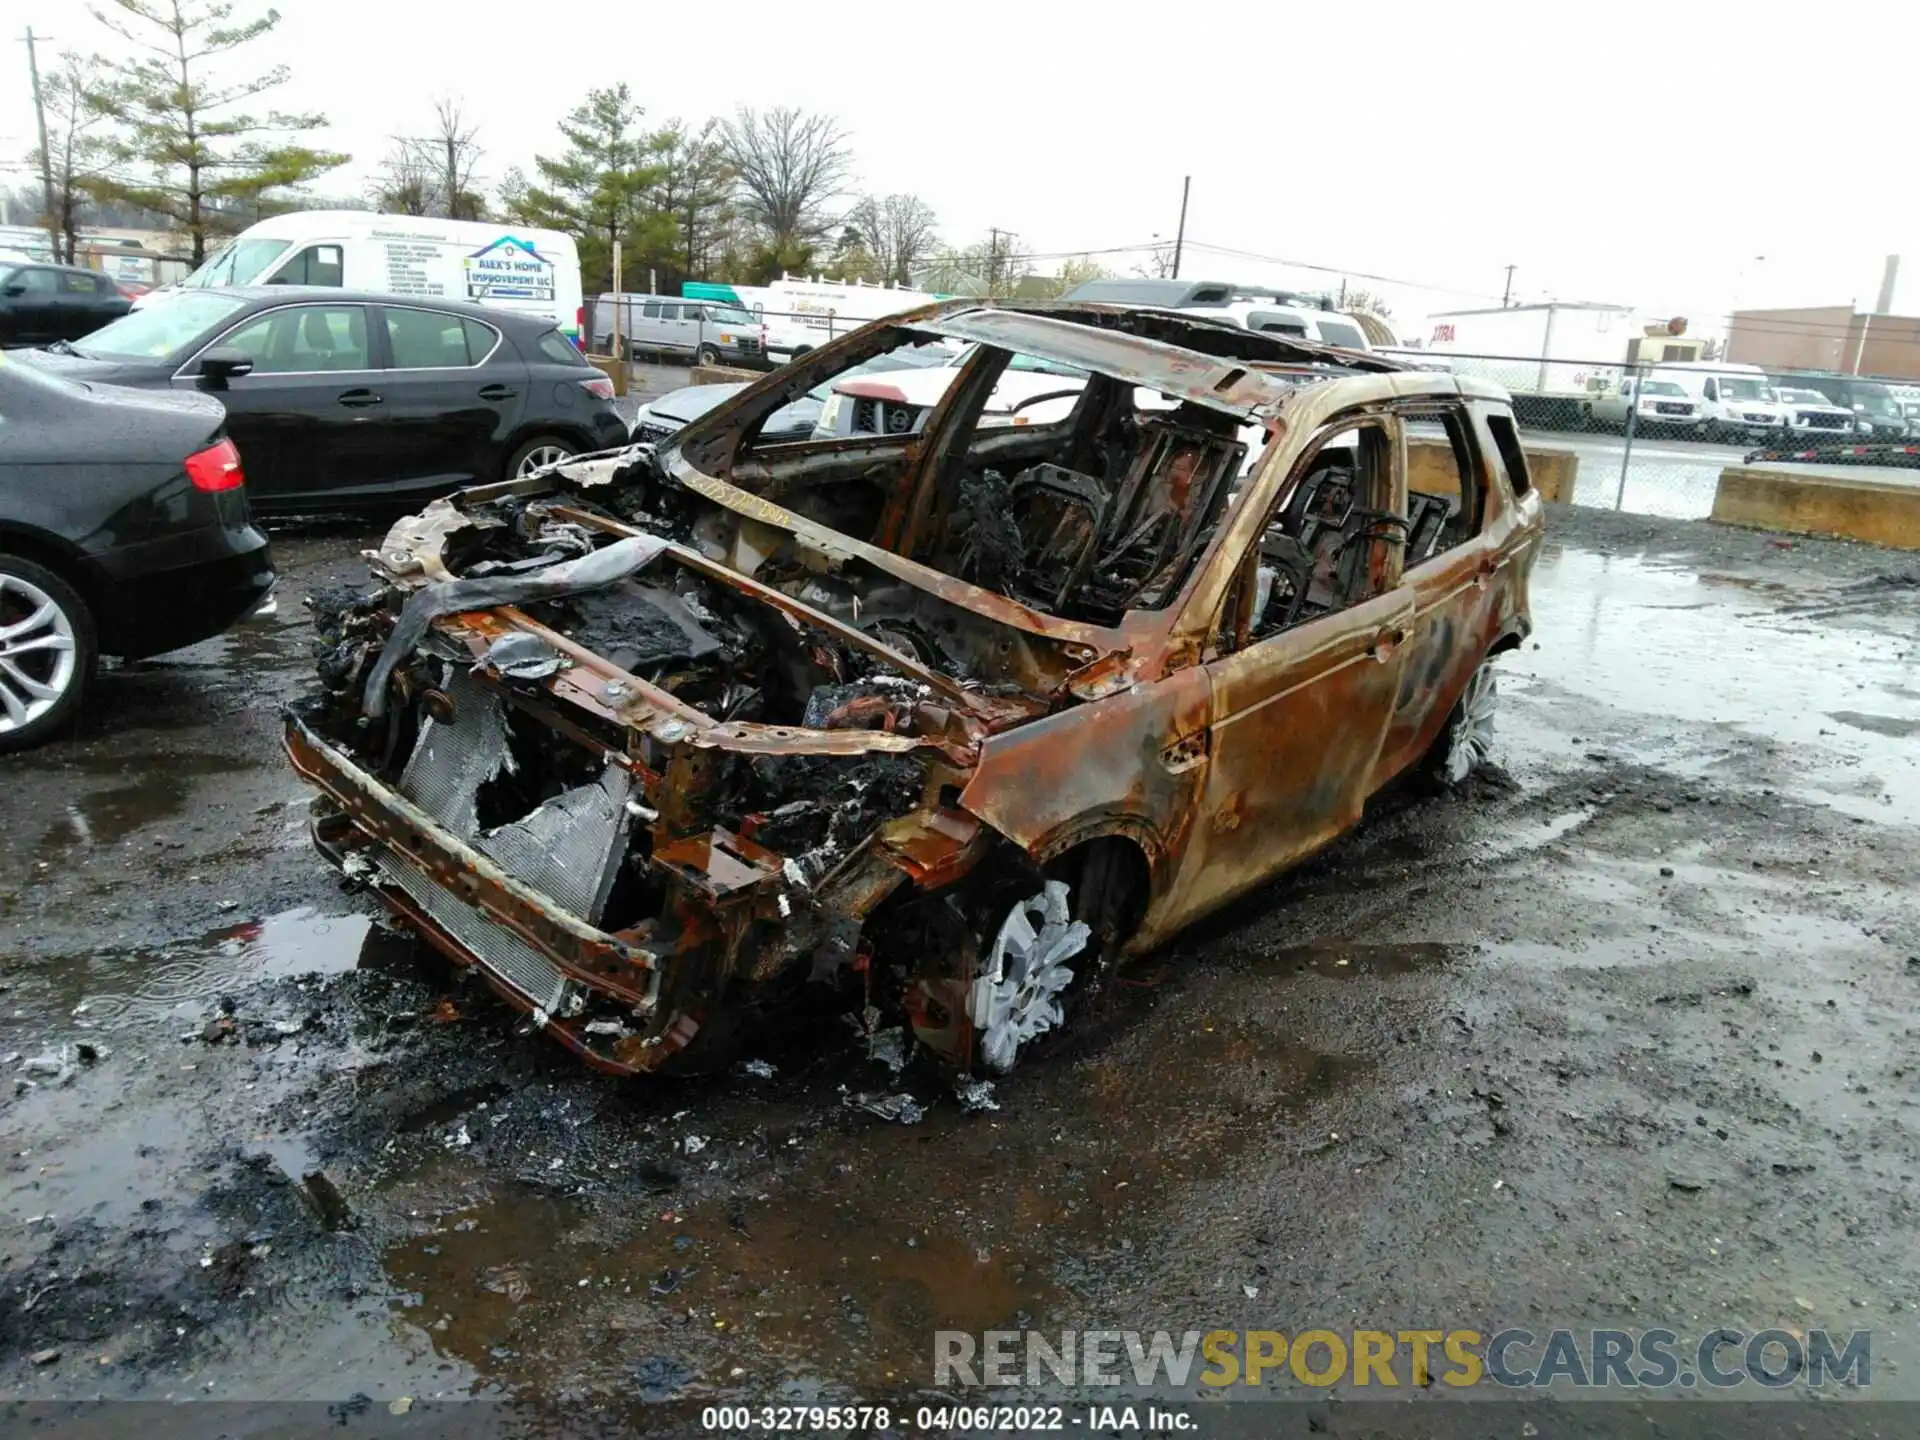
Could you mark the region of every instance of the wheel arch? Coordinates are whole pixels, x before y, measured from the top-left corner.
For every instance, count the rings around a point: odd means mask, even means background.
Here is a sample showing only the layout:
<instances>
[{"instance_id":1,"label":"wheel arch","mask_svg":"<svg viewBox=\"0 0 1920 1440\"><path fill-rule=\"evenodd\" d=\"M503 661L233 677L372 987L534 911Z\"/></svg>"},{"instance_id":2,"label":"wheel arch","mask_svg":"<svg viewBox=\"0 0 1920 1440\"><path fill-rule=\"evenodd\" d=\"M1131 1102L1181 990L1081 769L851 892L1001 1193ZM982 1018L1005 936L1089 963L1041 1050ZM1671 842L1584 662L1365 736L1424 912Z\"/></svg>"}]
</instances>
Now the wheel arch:
<instances>
[{"instance_id":1,"label":"wheel arch","mask_svg":"<svg viewBox=\"0 0 1920 1440\"><path fill-rule=\"evenodd\" d=\"M1125 813L1090 817L1061 828L1028 853L1041 869L1051 874L1067 866L1074 857L1096 846L1112 847L1126 869L1128 929L1137 927L1162 889L1156 859L1164 853L1157 836L1143 819Z\"/></svg>"},{"instance_id":2,"label":"wheel arch","mask_svg":"<svg viewBox=\"0 0 1920 1440\"><path fill-rule=\"evenodd\" d=\"M104 651L116 653L108 642L112 638L109 627L110 617L103 608L104 582L91 560L74 544L50 532L8 521L0 521L0 551L40 565L54 573L73 587L88 607Z\"/></svg>"}]
</instances>

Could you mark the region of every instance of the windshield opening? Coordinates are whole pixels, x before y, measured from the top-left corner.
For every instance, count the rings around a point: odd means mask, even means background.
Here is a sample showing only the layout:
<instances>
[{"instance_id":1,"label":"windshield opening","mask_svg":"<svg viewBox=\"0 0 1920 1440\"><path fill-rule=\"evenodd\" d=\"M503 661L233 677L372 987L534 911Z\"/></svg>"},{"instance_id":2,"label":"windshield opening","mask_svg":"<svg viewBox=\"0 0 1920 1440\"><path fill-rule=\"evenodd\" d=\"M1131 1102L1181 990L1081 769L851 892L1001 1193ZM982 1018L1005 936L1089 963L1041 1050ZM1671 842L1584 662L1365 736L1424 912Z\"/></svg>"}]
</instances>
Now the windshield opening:
<instances>
[{"instance_id":1,"label":"windshield opening","mask_svg":"<svg viewBox=\"0 0 1920 1440\"><path fill-rule=\"evenodd\" d=\"M1351 326L1321 318L1317 322L1322 342L1353 349L1367 349L1365 340L1358 330Z\"/></svg>"},{"instance_id":2,"label":"windshield opening","mask_svg":"<svg viewBox=\"0 0 1920 1440\"><path fill-rule=\"evenodd\" d=\"M1719 381L1722 400L1749 401L1763 401L1771 398L1769 388L1764 380L1735 376L1722 376Z\"/></svg>"},{"instance_id":3,"label":"windshield opening","mask_svg":"<svg viewBox=\"0 0 1920 1440\"><path fill-rule=\"evenodd\" d=\"M247 302L236 297L208 294L178 296L165 303L128 313L70 345L72 353L94 359L164 359L185 351L212 327L244 307Z\"/></svg>"},{"instance_id":4,"label":"windshield opening","mask_svg":"<svg viewBox=\"0 0 1920 1440\"><path fill-rule=\"evenodd\" d=\"M181 282L184 287L203 288L250 284L260 276L270 264L289 248L291 241L259 238L233 240L219 249L198 270Z\"/></svg>"},{"instance_id":5,"label":"windshield opening","mask_svg":"<svg viewBox=\"0 0 1920 1440\"><path fill-rule=\"evenodd\" d=\"M1679 385L1672 382L1651 380L1643 383L1641 387L1642 393L1649 395L1670 396L1681 396L1685 393Z\"/></svg>"},{"instance_id":6,"label":"windshield opening","mask_svg":"<svg viewBox=\"0 0 1920 1440\"><path fill-rule=\"evenodd\" d=\"M1895 401L1889 389L1879 386L1856 384L1853 389L1857 407L1869 414L1889 418L1902 418L1903 413Z\"/></svg>"}]
</instances>

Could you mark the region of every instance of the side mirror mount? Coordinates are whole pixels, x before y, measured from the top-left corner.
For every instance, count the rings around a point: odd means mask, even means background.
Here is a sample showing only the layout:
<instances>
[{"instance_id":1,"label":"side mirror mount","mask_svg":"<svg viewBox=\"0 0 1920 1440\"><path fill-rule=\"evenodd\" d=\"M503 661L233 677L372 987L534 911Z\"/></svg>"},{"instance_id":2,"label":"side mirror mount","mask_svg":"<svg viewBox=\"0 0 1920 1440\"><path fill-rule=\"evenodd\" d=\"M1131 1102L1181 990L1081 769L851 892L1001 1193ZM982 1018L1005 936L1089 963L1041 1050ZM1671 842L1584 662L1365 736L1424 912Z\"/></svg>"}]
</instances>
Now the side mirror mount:
<instances>
[{"instance_id":1,"label":"side mirror mount","mask_svg":"<svg viewBox=\"0 0 1920 1440\"><path fill-rule=\"evenodd\" d=\"M10 282L0 289L0 294L9 297L17 297L27 292L24 282Z\"/></svg>"},{"instance_id":2,"label":"side mirror mount","mask_svg":"<svg viewBox=\"0 0 1920 1440\"><path fill-rule=\"evenodd\" d=\"M230 380L251 373L254 367L253 359L239 350L228 347L215 347L202 354L198 376L204 388L217 390L226 388Z\"/></svg>"}]
</instances>

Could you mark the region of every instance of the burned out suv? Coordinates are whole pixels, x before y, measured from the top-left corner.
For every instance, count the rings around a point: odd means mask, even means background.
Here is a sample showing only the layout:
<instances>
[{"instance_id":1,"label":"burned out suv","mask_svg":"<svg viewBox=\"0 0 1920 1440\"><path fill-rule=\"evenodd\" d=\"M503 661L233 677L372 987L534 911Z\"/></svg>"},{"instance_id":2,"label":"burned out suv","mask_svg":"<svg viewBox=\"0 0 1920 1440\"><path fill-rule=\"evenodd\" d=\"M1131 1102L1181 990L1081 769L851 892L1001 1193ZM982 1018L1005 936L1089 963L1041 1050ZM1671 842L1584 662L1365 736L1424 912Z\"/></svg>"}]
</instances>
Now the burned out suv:
<instances>
[{"instance_id":1,"label":"burned out suv","mask_svg":"<svg viewBox=\"0 0 1920 1440\"><path fill-rule=\"evenodd\" d=\"M962 1067L1005 1069L1107 970L1286 868L1356 823L1370 794L1417 766L1458 781L1485 755L1496 692L1490 661L1529 633L1527 580L1542 528L1504 391L1469 380L1164 311L954 301L875 323L772 374L662 443L442 500L394 528L378 551L373 592L318 597L322 688L289 710L285 741L295 767L320 790L313 824L321 848L428 938L596 1065L625 1074L721 1058L725 1039L810 986L838 987L863 1016L897 1014L922 1042ZM795 442L760 438L779 407L883 351L932 339L974 346L916 431ZM982 424L998 376L1020 354L1086 373L1077 397L1042 424Z\"/></svg>"}]
</instances>

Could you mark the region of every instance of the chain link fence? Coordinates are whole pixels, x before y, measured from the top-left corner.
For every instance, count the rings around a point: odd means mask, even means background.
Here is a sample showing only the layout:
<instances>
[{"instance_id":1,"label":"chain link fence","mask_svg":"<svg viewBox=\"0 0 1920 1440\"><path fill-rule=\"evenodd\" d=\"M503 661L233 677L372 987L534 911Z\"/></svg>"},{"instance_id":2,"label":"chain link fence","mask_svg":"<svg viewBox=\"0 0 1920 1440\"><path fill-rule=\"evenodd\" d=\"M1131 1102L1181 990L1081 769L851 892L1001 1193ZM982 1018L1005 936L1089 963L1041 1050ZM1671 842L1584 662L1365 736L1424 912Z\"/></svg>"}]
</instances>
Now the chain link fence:
<instances>
[{"instance_id":1,"label":"chain link fence","mask_svg":"<svg viewBox=\"0 0 1920 1440\"><path fill-rule=\"evenodd\" d=\"M1529 445L1571 451L1578 463L1572 503L1677 518L1702 518L1710 514L1722 470L1747 462L1776 463L1791 458L1867 464L1903 463L1886 455L1920 439L1920 389L1902 381L1827 372L1764 371L1754 366L1708 361L1640 364L1394 350L1386 352L1407 363L1487 380L1508 389Z\"/></svg>"}]
</instances>

